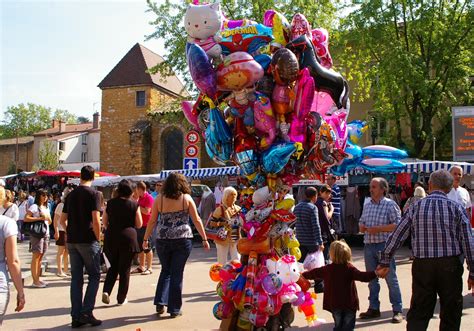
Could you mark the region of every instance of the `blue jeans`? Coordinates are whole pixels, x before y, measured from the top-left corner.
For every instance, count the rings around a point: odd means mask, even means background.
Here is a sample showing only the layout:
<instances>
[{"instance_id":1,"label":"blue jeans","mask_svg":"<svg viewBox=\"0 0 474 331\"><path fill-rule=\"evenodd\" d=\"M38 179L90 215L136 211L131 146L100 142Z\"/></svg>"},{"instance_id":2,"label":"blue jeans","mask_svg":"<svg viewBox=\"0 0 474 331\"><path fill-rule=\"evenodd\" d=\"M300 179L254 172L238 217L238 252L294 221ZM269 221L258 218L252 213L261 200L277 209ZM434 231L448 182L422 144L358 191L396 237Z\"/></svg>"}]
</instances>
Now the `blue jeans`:
<instances>
[{"instance_id":1,"label":"blue jeans","mask_svg":"<svg viewBox=\"0 0 474 331\"><path fill-rule=\"evenodd\" d=\"M389 290L389 297L392 307L393 312L402 312L402 302L400 289L396 273L396 267L395 260L393 257L390 262L390 269L385 279ZM364 251L365 266L367 271L374 271L377 267L380 261L380 251L384 250L385 243L377 243L375 244L365 244ZM369 309L380 310L380 303L379 298L380 286L379 279L377 278L369 282Z\"/></svg>"},{"instance_id":2,"label":"blue jeans","mask_svg":"<svg viewBox=\"0 0 474 331\"><path fill-rule=\"evenodd\" d=\"M99 242L95 241L91 243L79 243L81 244L71 243L67 244L69 252L71 267L71 285L70 290L71 306L71 315L73 320L76 320L80 318L81 314L91 314L95 305L96 296L99 288L100 278L100 247ZM88 275L88 283L85 295L83 300L83 289L84 281L83 274L84 266Z\"/></svg>"},{"instance_id":3,"label":"blue jeans","mask_svg":"<svg viewBox=\"0 0 474 331\"><path fill-rule=\"evenodd\" d=\"M156 249L161 265L161 270L156 290L154 301L154 305L159 305L168 306L167 313L179 313L182 305L182 297L183 274L186 263L192 249L192 239L158 239L156 242Z\"/></svg>"},{"instance_id":4,"label":"blue jeans","mask_svg":"<svg viewBox=\"0 0 474 331\"><path fill-rule=\"evenodd\" d=\"M336 331L350 331L354 330L355 326L355 311L350 310L346 309L338 309L332 311L332 315L334 320L335 325L333 330Z\"/></svg>"}]
</instances>

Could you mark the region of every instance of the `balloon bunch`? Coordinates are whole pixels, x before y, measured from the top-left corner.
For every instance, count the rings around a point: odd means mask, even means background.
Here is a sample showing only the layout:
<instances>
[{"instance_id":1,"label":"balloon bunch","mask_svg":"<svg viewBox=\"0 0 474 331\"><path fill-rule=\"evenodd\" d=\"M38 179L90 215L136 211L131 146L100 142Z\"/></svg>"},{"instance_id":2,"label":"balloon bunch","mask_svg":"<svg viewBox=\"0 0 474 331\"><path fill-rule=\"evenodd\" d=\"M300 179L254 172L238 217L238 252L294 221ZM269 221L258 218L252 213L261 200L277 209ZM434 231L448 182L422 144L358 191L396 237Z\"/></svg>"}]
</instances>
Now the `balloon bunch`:
<instances>
[{"instance_id":1,"label":"balloon bunch","mask_svg":"<svg viewBox=\"0 0 474 331\"><path fill-rule=\"evenodd\" d=\"M340 74L331 69L332 60L328 47L329 34L324 28L312 29L304 15L296 14L290 23L283 15L274 10L265 11L262 24L251 20L230 20L224 17L218 4L199 4L195 2L187 8L184 22L187 35L186 57L191 76L200 94L196 102L184 101L182 105L184 114L193 127L202 133L209 156L219 164L236 163L251 184L258 187L267 185L274 193L277 178L290 185L304 176L311 178L324 176L328 168L341 163L344 159L347 136L346 120L349 112L349 90L347 82Z\"/></svg>"},{"instance_id":2,"label":"balloon bunch","mask_svg":"<svg viewBox=\"0 0 474 331\"><path fill-rule=\"evenodd\" d=\"M366 122L360 121L354 121L347 124L348 129L349 139L344 150L347 156L340 165L331 168L330 170L333 174L342 176L349 171L358 167L371 172L388 174L402 171L406 168L405 164L398 160L408 157L407 152L390 146L382 145L373 145L362 148L357 145L357 143L367 129L367 125Z\"/></svg>"}]
</instances>

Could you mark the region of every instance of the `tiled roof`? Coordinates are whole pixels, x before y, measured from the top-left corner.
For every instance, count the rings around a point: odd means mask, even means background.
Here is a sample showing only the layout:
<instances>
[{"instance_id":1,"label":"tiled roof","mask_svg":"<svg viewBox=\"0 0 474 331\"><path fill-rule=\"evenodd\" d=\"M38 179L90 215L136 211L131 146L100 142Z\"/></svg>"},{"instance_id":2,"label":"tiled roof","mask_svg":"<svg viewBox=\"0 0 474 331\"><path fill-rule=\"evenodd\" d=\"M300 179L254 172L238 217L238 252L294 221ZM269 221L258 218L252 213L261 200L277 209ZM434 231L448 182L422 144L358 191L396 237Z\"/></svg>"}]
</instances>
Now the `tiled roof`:
<instances>
[{"instance_id":1,"label":"tiled roof","mask_svg":"<svg viewBox=\"0 0 474 331\"><path fill-rule=\"evenodd\" d=\"M128 132L129 133L140 133L142 132L150 126L150 121L144 120L138 120L134 125Z\"/></svg>"},{"instance_id":2,"label":"tiled roof","mask_svg":"<svg viewBox=\"0 0 474 331\"><path fill-rule=\"evenodd\" d=\"M57 135L56 135L52 137L47 138L46 140L54 141L58 141L62 140L76 136L78 136L82 134L82 132L73 132L69 133L65 133Z\"/></svg>"},{"instance_id":3,"label":"tiled roof","mask_svg":"<svg viewBox=\"0 0 474 331\"><path fill-rule=\"evenodd\" d=\"M147 70L164 61L162 57L143 46L137 42L129 51L97 86L102 89L123 86L127 86L154 85L164 92L174 96L190 96L182 83L176 75L163 78L159 73L153 74L148 73Z\"/></svg>"},{"instance_id":4,"label":"tiled roof","mask_svg":"<svg viewBox=\"0 0 474 331\"><path fill-rule=\"evenodd\" d=\"M34 136L45 135L54 135L66 133L73 133L86 132L92 129L93 127L93 123L85 123L81 124L66 124L66 127L64 132L60 132L60 126L49 128L45 130L34 133Z\"/></svg>"},{"instance_id":5,"label":"tiled roof","mask_svg":"<svg viewBox=\"0 0 474 331\"><path fill-rule=\"evenodd\" d=\"M1 139L0 142L0 146L15 145L16 145L16 138L10 138L8 139ZM34 141L34 137L30 136L26 136L24 137L19 137L18 140L18 144L26 144L30 143Z\"/></svg>"}]
</instances>

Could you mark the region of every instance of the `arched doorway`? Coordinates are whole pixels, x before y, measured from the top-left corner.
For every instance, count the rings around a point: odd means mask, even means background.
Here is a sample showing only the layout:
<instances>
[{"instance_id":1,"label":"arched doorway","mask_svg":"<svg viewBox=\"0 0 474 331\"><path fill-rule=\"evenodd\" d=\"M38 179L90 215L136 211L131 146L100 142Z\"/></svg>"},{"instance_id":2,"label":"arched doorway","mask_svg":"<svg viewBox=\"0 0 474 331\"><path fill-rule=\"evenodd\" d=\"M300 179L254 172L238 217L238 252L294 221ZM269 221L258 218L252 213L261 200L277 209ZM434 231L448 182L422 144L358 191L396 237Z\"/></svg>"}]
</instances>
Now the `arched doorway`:
<instances>
[{"instance_id":1,"label":"arched doorway","mask_svg":"<svg viewBox=\"0 0 474 331\"><path fill-rule=\"evenodd\" d=\"M163 150L164 154L164 158L163 169L166 170L181 169L183 161L183 134L181 130L175 127L171 127L163 132L162 137Z\"/></svg>"}]
</instances>

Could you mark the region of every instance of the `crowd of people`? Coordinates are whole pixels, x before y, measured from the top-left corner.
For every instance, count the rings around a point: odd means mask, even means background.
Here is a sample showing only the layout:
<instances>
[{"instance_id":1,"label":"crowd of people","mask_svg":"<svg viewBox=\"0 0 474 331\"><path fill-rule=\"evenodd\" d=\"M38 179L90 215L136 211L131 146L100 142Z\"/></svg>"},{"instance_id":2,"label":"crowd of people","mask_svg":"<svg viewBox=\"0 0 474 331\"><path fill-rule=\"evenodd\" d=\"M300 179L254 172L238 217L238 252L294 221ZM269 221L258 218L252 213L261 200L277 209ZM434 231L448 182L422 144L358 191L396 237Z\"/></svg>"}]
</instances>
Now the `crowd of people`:
<instances>
[{"instance_id":1,"label":"crowd of people","mask_svg":"<svg viewBox=\"0 0 474 331\"><path fill-rule=\"evenodd\" d=\"M234 187L220 187L221 195L217 204L214 194L204 194L198 209L191 195L191 187L182 174L171 173L164 182L157 183L154 192L150 195L145 184L121 180L114 192L112 198L105 203L102 194L91 187L94 176L94 168L86 166L81 169L80 185L73 189L68 186L60 197L50 200L47 191L39 189L27 195L21 191L15 201L14 192L0 188L0 324L6 310L9 296L8 283L8 272L18 293L16 311L23 310L25 299L16 244L25 239L22 233L26 224L44 223L46 230L39 235L30 235L32 288L43 288L49 285L41 278L41 264L52 234L57 243L57 277L71 277L70 289L72 328L88 325L96 326L102 323L93 313L100 282L103 252L109 264L102 291L102 302L110 304L114 286L118 279L116 299L119 305L126 304L131 273L152 274L152 249L156 250L161 266L154 301L157 314L168 313L172 319L182 315L183 272L192 249L193 230L189 220L201 237L204 250L210 248L202 219L225 224L230 229L223 240L216 241L218 264L240 259L236 244L242 236L238 192ZM459 184L462 177L462 168L454 166L449 171L442 170L431 173L427 194L422 184L417 182L414 194L402 208L388 198L389 184L383 177L373 178L370 183L370 198L364 206L358 228L364 235L364 259L366 271L360 271L351 264L351 247L337 236L344 230L340 215L340 191L333 176L329 176L327 183L319 187L307 187L293 211L296 217L295 230L301 252L301 263L310 254L321 251L326 265L303 273L304 278L315 280L315 292L324 292L323 308L332 313L336 330L354 330L359 302L354 281L369 282L369 294L368 310L360 314L361 319L380 318L379 278L385 279L393 312L392 323L400 323L404 319L402 298L397 276L394 254L406 239L411 240L413 286L410 307L406 318L408 330L426 330L439 295L441 305L440 330L459 330L462 310L462 277L465 260L469 269L468 288L474 290L474 241L470 223L471 204L469 196ZM280 187L277 198L289 197L290 187ZM84 295L84 270L88 277L87 287ZM132 270L133 259L138 256L138 266Z\"/></svg>"}]
</instances>

